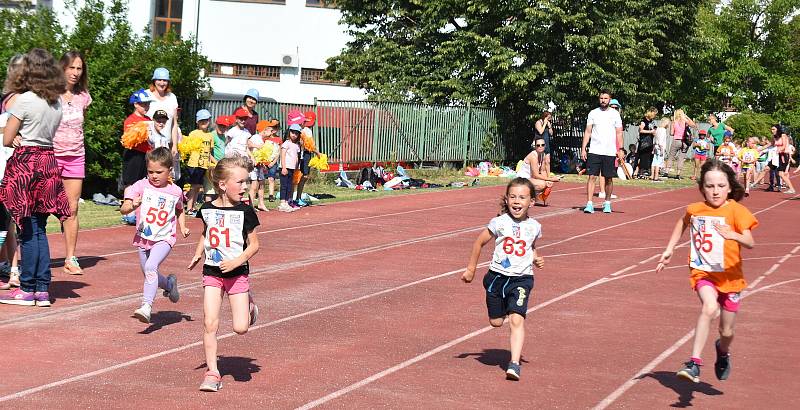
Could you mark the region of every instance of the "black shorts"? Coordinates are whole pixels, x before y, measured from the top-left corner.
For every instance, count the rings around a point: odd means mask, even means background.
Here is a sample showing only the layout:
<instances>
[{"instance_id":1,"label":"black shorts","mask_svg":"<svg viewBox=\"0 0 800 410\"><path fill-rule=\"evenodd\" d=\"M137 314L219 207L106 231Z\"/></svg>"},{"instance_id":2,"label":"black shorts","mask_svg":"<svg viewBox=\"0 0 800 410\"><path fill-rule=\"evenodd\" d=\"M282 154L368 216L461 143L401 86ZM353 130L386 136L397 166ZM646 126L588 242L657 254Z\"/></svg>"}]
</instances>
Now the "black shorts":
<instances>
[{"instance_id":1,"label":"black shorts","mask_svg":"<svg viewBox=\"0 0 800 410\"><path fill-rule=\"evenodd\" d=\"M199 167L186 167L186 173L183 177L184 182L193 185L203 185L206 171L207 170Z\"/></svg>"},{"instance_id":2,"label":"black shorts","mask_svg":"<svg viewBox=\"0 0 800 410\"><path fill-rule=\"evenodd\" d=\"M781 153L778 158L780 163L776 166L771 163L769 165L771 169L774 169L780 172L783 171L788 171L789 169L790 158L789 154L785 153Z\"/></svg>"},{"instance_id":3,"label":"black shorts","mask_svg":"<svg viewBox=\"0 0 800 410\"><path fill-rule=\"evenodd\" d=\"M126 149L123 154L122 182L124 186L129 186L142 179L147 176L146 160L145 156L146 154L138 150Z\"/></svg>"},{"instance_id":4,"label":"black shorts","mask_svg":"<svg viewBox=\"0 0 800 410\"><path fill-rule=\"evenodd\" d=\"M595 176L600 175L606 178L612 178L617 176L615 161L617 157L615 156L609 156L589 153L587 156L587 174Z\"/></svg>"},{"instance_id":5,"label":"black shorts","mask_svg":"<svg viewBox=\"0 0 800 410\"><path fill-rule=\"evenodd\" d=\"M517 276L506 276L496 272L489 270L483 278L483 284L486 291L486 302L489 318L494 319L504 317L511 313L516 313L525 318L527 311L528 302L534 283L534 279L532 275Z\"/></svg>"},{"instance_id":6,"label":"black shorts","mask_svg":"<svg viewBox=\"0 0 800 410\"><path fill-rule=\"evenodd\" d=\"M310 169L309 162L312 157L315 154L311 152L305 152L302 158L300 158L298 165L298 169L300 169L303 176L310 174Z\"/></svg>"}]
</instances>

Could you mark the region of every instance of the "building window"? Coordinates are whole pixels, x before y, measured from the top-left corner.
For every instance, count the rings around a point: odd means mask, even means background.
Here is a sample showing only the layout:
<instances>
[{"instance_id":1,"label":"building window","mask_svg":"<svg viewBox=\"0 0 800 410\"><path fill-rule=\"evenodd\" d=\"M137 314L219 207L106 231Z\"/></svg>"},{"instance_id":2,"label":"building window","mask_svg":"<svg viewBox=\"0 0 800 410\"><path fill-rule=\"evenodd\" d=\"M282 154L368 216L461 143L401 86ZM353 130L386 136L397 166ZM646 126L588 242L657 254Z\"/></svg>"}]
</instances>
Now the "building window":
<instances>
[{"instance_id":1,"label":"building window","mask_svg":"<svg viewBox=\"0 0 800 410\"><path fill-rule=\"evenodd\" d=\"M286 1L284 0L216 0L219 1L237 2L248 3L255 3L270 4L274 4L285 5Z\"/></svg>"},{"instance_id":2,"label":"building window","mask_svg":"<svg viewBox=\"0 0 800 410\"><path fill-rule=\"evenodd\" d=\"M181 32L181 21L183 4L183 0L156 0L155 4L154 23L154 37L161 37L170 32L171 31L175 31L179 36Z\"/></svg>"},{"instance_id":3,"label":"building window","mask_svg":"<svg viewBox=\"0 0 800 410\"><path fill-rule=\"evenodd\" d=\"M324 79L323 75L326 71L322 69L305 68L301 68L301 83L319 84L334 85L342 85L346 86L348 84L344 81L335 81Z\"/></svg>"},{"instance_id":4,"label":"building window","mask_svg":"<svg viewBox=\"0 0 800 410\"><path fill-rule=\"evenodd\" d=\"M222 77L241 78L261 80L280 81L280 67L274 66L250 65L213 62L211 73L212 76Z\"/></svg>"},{"instance_id":5,"label":"building window","mask_svg":"<svg viewBox=\"0 0 800 410\"><path fill-rule=\"evenodd\" d=\"M306 0L306 5L307 7L330 8L337 8L335 2L335 0Z\"/></svg>"}]
</instances>

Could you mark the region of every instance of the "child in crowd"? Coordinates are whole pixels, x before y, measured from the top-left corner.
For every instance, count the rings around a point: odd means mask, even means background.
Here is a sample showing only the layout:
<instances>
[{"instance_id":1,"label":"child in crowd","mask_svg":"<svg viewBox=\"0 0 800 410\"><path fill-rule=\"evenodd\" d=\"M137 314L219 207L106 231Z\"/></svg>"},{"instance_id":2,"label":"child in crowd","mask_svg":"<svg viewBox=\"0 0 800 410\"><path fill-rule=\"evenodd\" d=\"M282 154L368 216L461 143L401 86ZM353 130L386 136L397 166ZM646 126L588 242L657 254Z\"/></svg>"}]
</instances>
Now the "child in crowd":
<instances>
[{"instance_id":1,"label":"child in crowd","mask_svg":"<svg viewBox=\"0 0 800 410\"><path fill-rule=\"evenodd\" d=\"M525 336L524 325L530 293L534 283L533 267L542 268L545 260L536 253L536 241L541 235L541 224L527 215L533 199L534 187L527 178L515 178L507 186L505 195L501 204L501 213L492 219L473 244L472 251L467 267L461 278L464 282L469 283L473 280L481 250L489 241L494 241L494 251L489 270L483 278L489 319L491 326L500 327L507 317L511 331L510 342L511 348L511 359L506 372L507 378L511 380L520 380L520 360Z\"/></svg>"},{"instance_id":2,"label":"child in crowd","mask_svg":"<svg viewBox=\"0 0 800 410\"><path fill-rule=\"evenodd\" d=\"M259 242L255 229L260 224L252 207L244 205L241 200L247 186L248 174L251 165L246 158L237 156L221 159L212 172L212 183L218 194L217 198L202 205L197 216L204 222L204 229L197 246L195 254L188 268L192 269L199 261L203 260L204 312L204 328L203 343L208 370L200 387L201 391L218 391L221 386L221 377L217 364L217 342L216 335L219 325L219 314L224 295L228 294L233 321L233 330L238 334L244 334L257 321L258 309L253 300L249 285L249 269L248 260L255 255L259 248Z\"/></svg>"},{"instance_id":3,"label":"child in crowd","mask_svg":"<svg viewBox=\"0 0 800 410\"><path fill-rule=\"evenodd\" d=\"M159 147L146 154L147 166L147 178L139 181L126 189L120 212L124 214L137 210L137 227L133 242L138 249L140 262L144 277L142 304L132 315L143 323L150 323L152 307L156 293L159 288L164 289L164 296L168 296L171 302L176 303L179 299L177 277L171 274L166 277L159 272L159 267L169 254L176 241L176 234L178 225L184 238L190 234L185 222L185 216L183 212L183 191L176 185L169 181L173 164L173 156L167 147Z\"/></svg>"},{"instance_id":4,"label":"child in crowd","mask_svg":"<svg viewBox=\"0 0 800 410\"><path fill-rule=\"evenodd\" d=\"M736 170L734 163L736 155L736 147L732 140L732 136L727 130L724 136L723 143L717 148L716 152L716 156L723 162L728 165L732 167L732 169Z\"/></svg>"},{"instance_id":5,"label":"child in crowd","mask_svg":"<svg viewBox=\"0 0 800 410\"><path fill-rule=\"evenodd\" d=\"M299 168L303 174L297 186L295 203L301 207L311 205L302 200L303 189L310 172L309 162L313 156L319 156L320 154L316 147L313 137L313 133L311 128L316 124L316 114L312 111L306 111L304 115L303 127L301 131L301 143L299 144L301 148Z\"/></svg>"},{"instance_id":6,"label":"child in crowd","mask_svg":"<svg viewBox=\"0 0 800 410\"><path fill-rule=\"evenodd\" d=\"M235 120L232 116L218 116L216 119L216 126L214 131L212 132L213 140L212 152L210 160L209 168L204 179L204 183L205 201L212 201L216 196L210 176L216 163L225 156L226 138L225 134L229 128L234 124Z\"/></svg>"},{"instance_id":7,"label":"child in crowd","mask_svg":"<svg viewBox=\"0 0 800 410\"><path fill-rule=\"evenodd\" d=\"M214 141L214 136L209 131L211 115L209 111L205 109L201 109L196 114L196 119L197 129L191 132L188 136L199 138L202 143L200 150L192 152L189 157L187 163L187 169L186 182L191 185L188 195L186 214L193 217L195 213L194 208L198 196L202 190L206 173L211 164L211 157Z\"/></svg>"},{"instance_id":8,"label":"child in crowd","mask_svg":"<svg viewBox=\"0 0 800 410\"><path fill-rule=\"evenodd\" d=\"M758 149L760 154L755 165L755 179L752 184L751 188L759 184L763 183L763 179L765 175L765 170L767 170L767 162L769 155L768 149L770 144L763 136L759 141L757 138L758 144Z\"/></svg>"},{"instance_id":9,"label":"child in crowd","mask_svg":"<svg viewBox=\"0 0 800 410\"><path fill-rule=\"evenodd\" d=\"M692 180L696 180L702 166L708 158L709 149L713 146L711 144L707 139L707 130L700 129L698 133L698 137L693 141L692 146L694 153L694 165L693 174L691 178Z\"/></svg>"},{"instance_id":10,"label":"child in crowd","mask_svg":"<svg viewBox=\"0 0 800 410\"><path fill-rule=\"evenodd\" d=\"M267 121L266 126L262 135L264 139L265 143L270 143L274 144L273 149L278 151L279 153L281 144L283 143L282 139L277 135L279 121L276 119L271 119ZM280 155L276 155L275 160L267 164L266 171L268 183L268 202L274 202L275 180L279 174L279 163Z\"/></svg>"},{"instance_id":11,"label":"child in crowd","mask_svg":"<svg viewBox=\"0 0 800 410\"><path fill-rule=\"evenodd\" d=\"M146 163L145 154L151 150L150 141L143 141L131 148L125 148L123 152L122 175L123 190L132 185L136 182L146 177ZM127 132L135 124L144 122L148 124L153 120L146 115L150 108L150 104L154 99L151 94L143 89L139 89L130 96L129 103L133 105L134 111L123 121L123 132ZM122 221L127 224L131 225L135 225L135 213L131 212L130 214L122 216Z\"/></svg>"},{"instance_id":12,"label":"child in crowd","mask_svg":"<svg viewBox=\"0 0 800 410\"><path fill-rule=\"evenodd\" d=\"M298 144L302 128L297 124L293 124L289 127L288 134L288 138L282 143L281 148L280 162L281 166L280 187L280 201L279 210L285 212L290 212L299 207L290 202L292 195L292 190L293 174L298 165L300 148Z\"/></svg>"},{"instance_id":13,"label":"child in crowd","mask_svg":"<svg viewBox=\"0 0 800 410\"><path fill-rule=\"evenodd\" d=\"M667 135L667 129L670 124L669 118L662 118L655 132L653 151L653 159L651 165L651 180L657 182L661 181L659 174L660 170L664 165L666 151Z\"/></svg>"},{"instance_id":14,"label":"child in crowd","mask_svg":"<svg viewBox=\"0 0 800 410\"><path fill-rule=\"evenodd\" d=\"M667 246L658 263L656 271L661 272L671 259L674 249L686 228L690 227L690 253L689 262L691 287L696 291L701 303L701 312L697 321L691 357L677 373L678 377L699 383L702 349L706 342L712 320L720 313L720 337L716 342L715 374L719 380L726 380L731 372L730 347L734 334L734 323L740 304L740 292L747 287L742 268L741 246L753 249L754 241L751 230L759 224L747 208L737 202L744 197L744 188L738 183L735 172L721 160L711 159L703 165L698 184L705 201L689 204L684 215L676 224Z\"/></svg>"},{"instance_id":15,"label":"child in crowd","mask_svg":"<svg viewBox=\"0 0 800 410\"><path fill-rule=\"evenodd\" d=\"M739 151L738 155L744 176L745 196L749 196L750 188L755 178L755 165L760 154L756 144L758 140L754 137L749 137L747 141L747 146Z\"/></svg>"},{"instance_id":16,"label":"child in crowd","mask_svg":"<svg viewBox=\"0 0 800 410\"><path fill-rule=\"evenodd\" d=\"M251 135L249 131L245 127L245 121L249 118L250 114L247 109L240 107L234 112L235 121L233 125L225 134L227 138L226 142L225 153L226 157L240 156L250 158L250 153L248 149L248 145Z\"/></svg>"},{"instance_id":17,"label":"child in crowd","mask_svg":"<svg viewBox=\"0 0 800 410\"><path fill-rule=\"evenodd\" d=\"M63 220L71 213L53 151L53 138L62 118L60 96L66 86L64 72L48 51L36 48L24 56L25 71L15 84L6 84L8 92L19 94L8 110L9 114L3 133L3 146L11 146L17 138L19 144L7 163L0 191L0 200L21 230L19 238L22 258L20 281L20 287L0 296L0 303L30 306L47 307L51 305L49 290L51 280L50 255L46 229L48 215L52 214Z\"/></svg>"},{"instance_id":18,"label":"child in crowd","mask_svg":"<svg viewBox=\"0 0 800 410\"><path fill-rule=\"evenodd\" d=\"M636 148L636 144L629 144L628 150L626 155L625 156L625 162L629 164L633 167L635 167L637 162L638 156L638 154Z\"/></svg>"},{"instance_id":19,"label":"child in crowd","mask_svg":"<svg viewBox=\"0 0 800 410\"><path fill-rule=\"evenodd\" d=\"M268 211L264 201L264 182L266 175L266 166L263 164L254 164L253 170L250 173L250 183L248 195L252 207L258 211ZM248 146L252 157L254 152L263 146L265 142L263 134L266 127L267 121L259 121L256 125L257 132L251 136L248 142Z\"/></svg>"}]
</instances>

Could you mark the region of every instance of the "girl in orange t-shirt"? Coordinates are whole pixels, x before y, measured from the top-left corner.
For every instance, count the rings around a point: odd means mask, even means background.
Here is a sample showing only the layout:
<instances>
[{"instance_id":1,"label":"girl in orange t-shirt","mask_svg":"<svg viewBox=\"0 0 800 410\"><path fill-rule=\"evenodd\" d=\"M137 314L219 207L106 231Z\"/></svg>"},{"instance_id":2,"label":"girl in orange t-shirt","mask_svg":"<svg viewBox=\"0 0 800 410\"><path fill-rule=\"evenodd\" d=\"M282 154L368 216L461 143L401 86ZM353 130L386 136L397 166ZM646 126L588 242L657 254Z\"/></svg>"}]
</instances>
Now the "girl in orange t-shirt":
<instances>
[{"instance_id":1,"label":"girl in orange t-shirt","mask_svg":"<svg viewBox=\"0 0 800 410\"><path fill-rule=\"evenodd\" d=\"M689 205L684 216L677 222L668 244L659 261L656 272L661 272L670 261L675 247L687 227L691 227L689 264L691 286L697 293L703 306L697 321L691 359L676 374L680 377L699 383L702 349L706 342L713 318L720 312L719 338L716 342L715 374L720 381L727 379L730 372L730 360L729 349L734 333L734 324L740 301L740 293L747 285L742 272L741 245L749 249L755 246L751 231L759 223L747 208L738 203L744 196L744 188L740 185L732 168L718 159L710 159L702 167L698 185L705 200Z\"/></svg>"}]
</instances>

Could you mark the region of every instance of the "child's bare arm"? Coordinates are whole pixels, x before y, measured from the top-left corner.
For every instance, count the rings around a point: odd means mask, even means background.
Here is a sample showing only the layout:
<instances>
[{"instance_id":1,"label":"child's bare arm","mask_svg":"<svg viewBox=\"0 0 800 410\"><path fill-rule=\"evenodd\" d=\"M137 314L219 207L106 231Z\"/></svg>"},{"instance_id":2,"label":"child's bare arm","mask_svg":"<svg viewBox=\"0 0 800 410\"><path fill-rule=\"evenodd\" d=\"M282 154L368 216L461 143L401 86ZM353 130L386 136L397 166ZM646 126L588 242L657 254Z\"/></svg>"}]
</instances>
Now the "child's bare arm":
<instances>
[{"instance_id":1,"label":"child's bare arm","mask_svg":"<svg viewBox=\"0 0 800 410\"><path fill-rule=\"evenodd\" d=\"M533 264L536 268L541 269L544 267L544 258L541 256L539 256L537 251L534 247L532 251L533 253Z\"/></svg>"},{"instance_id":2,"label":"child's bare arm","mask_svg":"<svg viewBox=\"0 0 800 410\"><path fill-rule=\"evenodd\" d=\"M139 207L141 204L141 197L137 197L132 199L128 198L124 200L122 205L120 208L120 213L124 215L128 214Z\"/></svg>"},{"instance_id":3,"label":"child's bare arm","mask_svg":"<svg viewBox=\"0 0 800 410\"><path fill-rule=\"evenodd\" d=\"M734 240L738 242L743 246L751 250L754 247L755 243L750 229L745 229L741 234L734 231L730 226L726 225L714 224L715 229L719 232L722 237L728 240Z\"/></svg>"},{"instance_id":4,"label":"child's bare arm","mask_svg":"<svg viewBox=\"0 0 800 410\"><path fill-rule=\"evenodd\" d=\"M177 218L179 227L184 238L188 237L190 233L190 231L186 225L186 218L185 214L182 209L179 209L175 211L179 214Z\"/></svg>"},{"instance_id":5,"label":"child's bare arm","mask_svg":"<svg viewBox=\"0 0 800 410\"><path fill-rule=\"evenodd\" d=\"M494 239L494 235L488 229L484 229L473 244L472 251L468 264L465 271L462 275L461 280L469 284L473 280L480 255L481 249L485 244Z\"/></svg>"},{"instance_id":6,"label":"child's bare arm","mask_svg":"<svg viewBox=\"0 0 800 410\"><path fill-rule=\"evenodd\" d=\"M667 264L669 264L671 258L675 247L683 234L687 226L684 222L682 217L676 224L674 228L671 236L667 246L665 250L662 254L657 266L656 272L661 272Z\"/></svg>"},{"instance_id":7,"label":"child's bare arm","mask_svg":"<svg viewBox=\"0 0 800 410\"><path fill-rule=\"evenodd\" d=\"M203 259L204 253L205 235L205 231L201 235L197 245L195 254L187 268L191 270L199 261Z\"/></svg>"}]
</instances>

